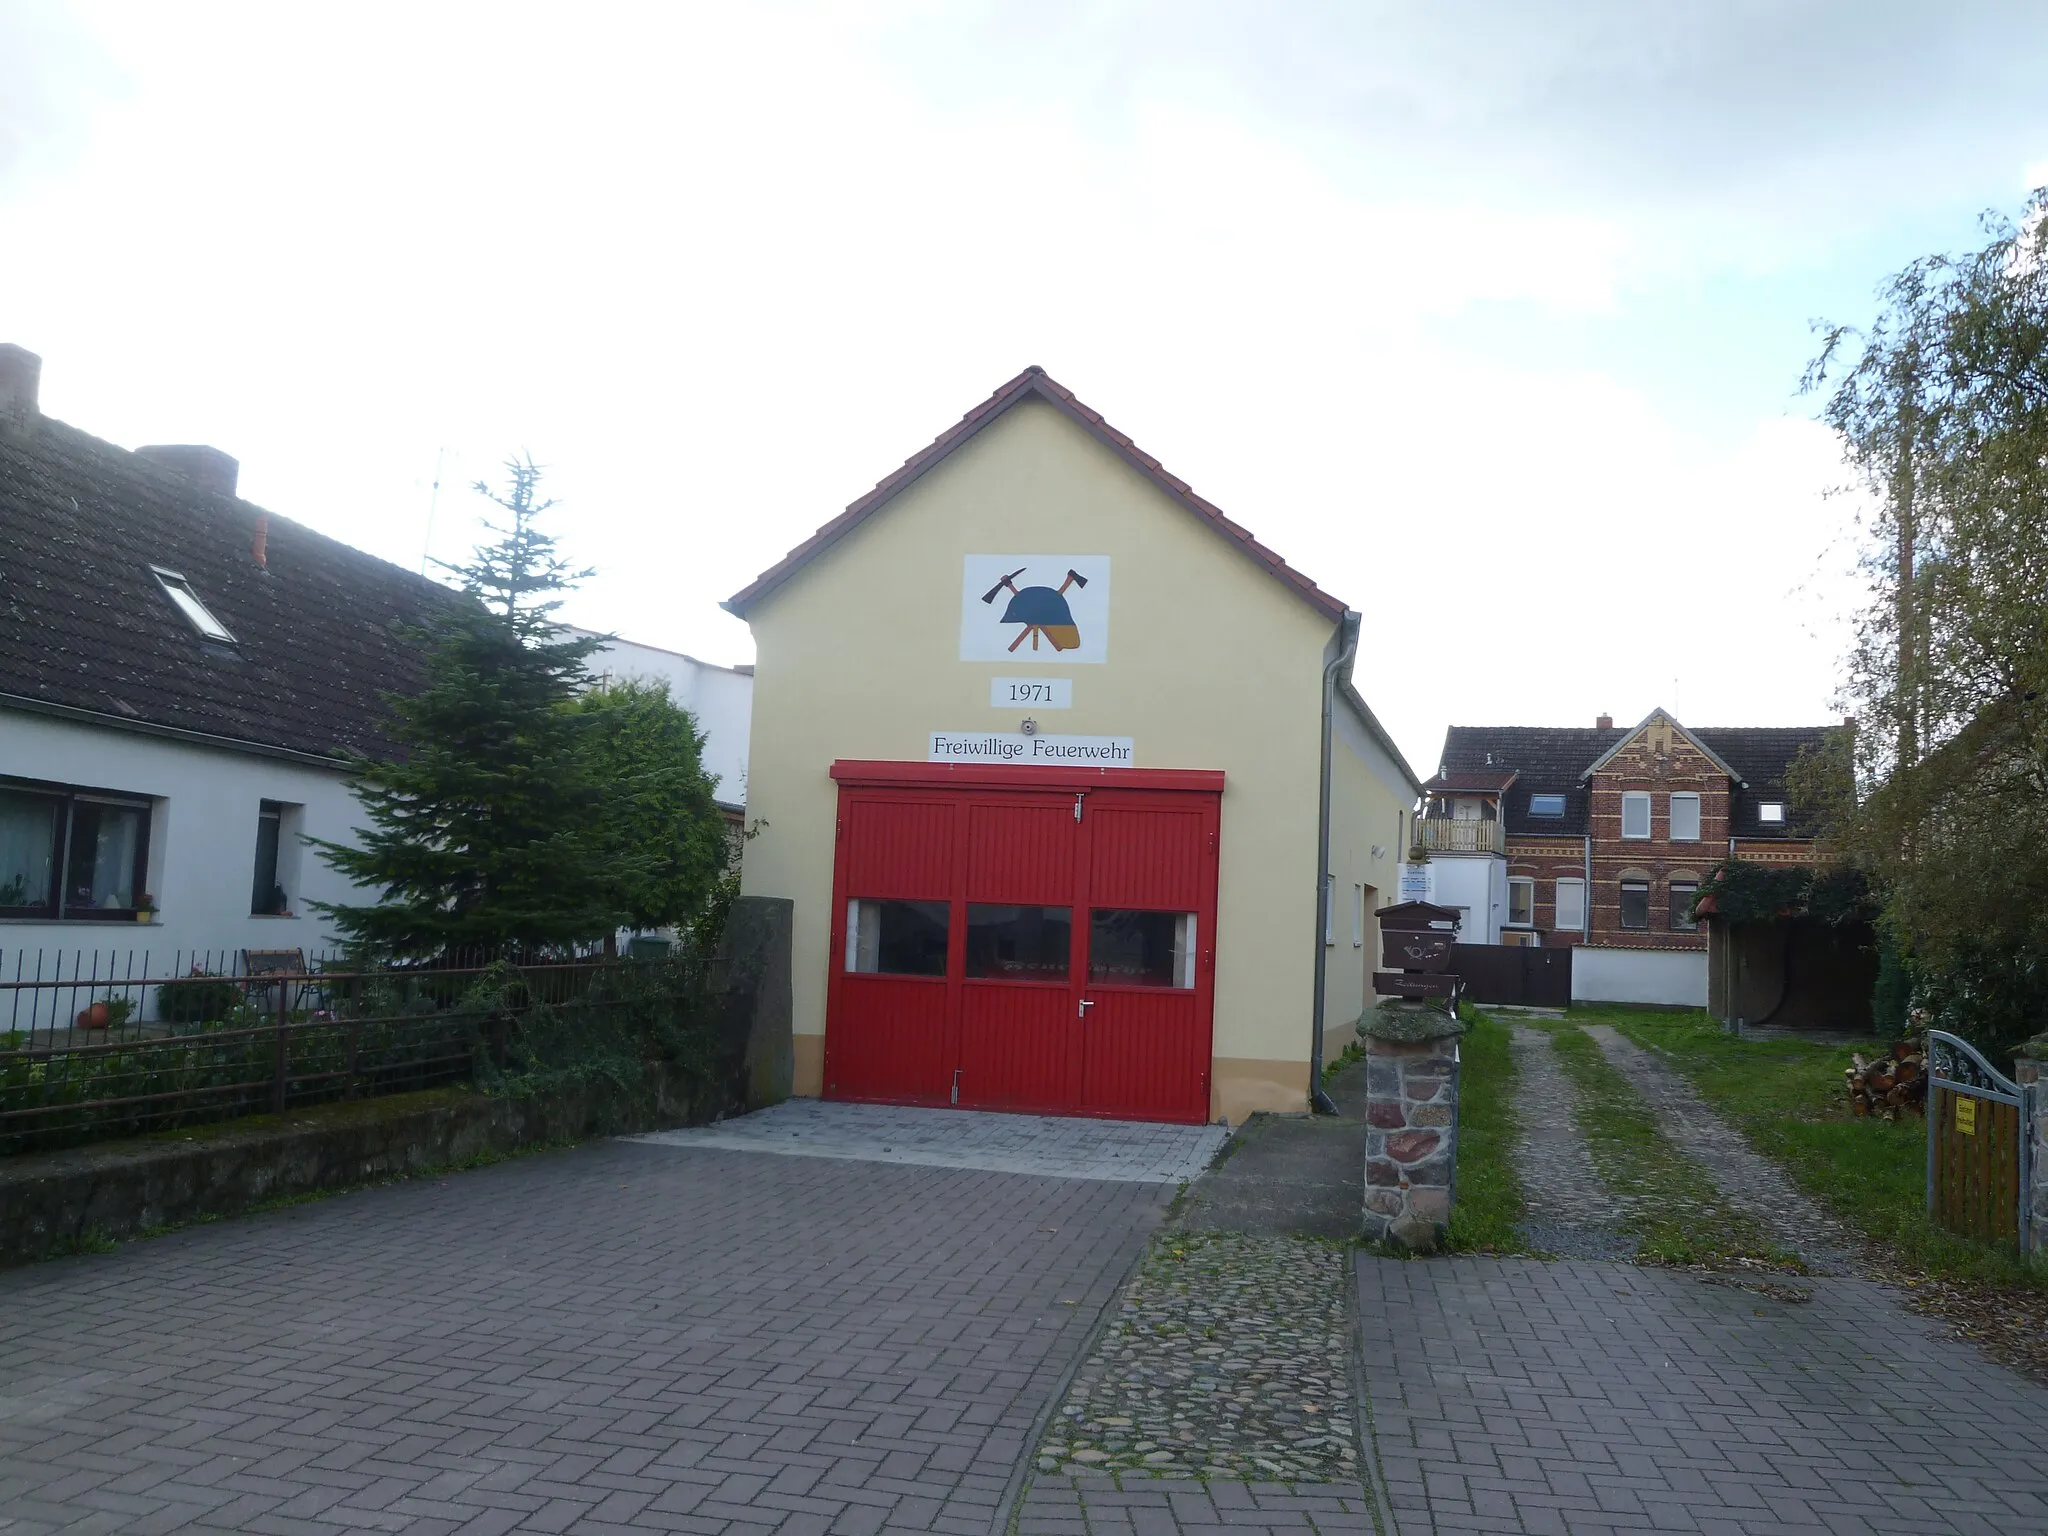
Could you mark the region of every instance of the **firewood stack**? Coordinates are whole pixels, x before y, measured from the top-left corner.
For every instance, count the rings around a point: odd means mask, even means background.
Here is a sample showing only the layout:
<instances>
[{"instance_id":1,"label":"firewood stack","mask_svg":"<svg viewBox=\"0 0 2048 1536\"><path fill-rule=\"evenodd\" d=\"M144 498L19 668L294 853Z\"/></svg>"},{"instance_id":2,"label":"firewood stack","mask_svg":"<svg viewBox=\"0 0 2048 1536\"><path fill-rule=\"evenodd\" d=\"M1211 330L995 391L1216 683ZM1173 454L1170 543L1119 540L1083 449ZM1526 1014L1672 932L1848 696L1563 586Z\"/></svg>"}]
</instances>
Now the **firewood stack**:
<instances>
[{"instance_id":1,"label":"firewood stack","mask_svg":"<svg viewBox=\"0 0 2048 1536\"><path fill-rule=\"evenodd\" d=\"M1875 1115L1887 1120L1895 1120L1907 1110L1924 1115L1927 1088L1925 1046L1910 1039L1897 1042L1886 1055L1870 1062L1860 1052L1852 1055L1852 1065L1845 1069L1846 1089L1852 1114L1859 1116Z\"/></svg>"}]
</instances>

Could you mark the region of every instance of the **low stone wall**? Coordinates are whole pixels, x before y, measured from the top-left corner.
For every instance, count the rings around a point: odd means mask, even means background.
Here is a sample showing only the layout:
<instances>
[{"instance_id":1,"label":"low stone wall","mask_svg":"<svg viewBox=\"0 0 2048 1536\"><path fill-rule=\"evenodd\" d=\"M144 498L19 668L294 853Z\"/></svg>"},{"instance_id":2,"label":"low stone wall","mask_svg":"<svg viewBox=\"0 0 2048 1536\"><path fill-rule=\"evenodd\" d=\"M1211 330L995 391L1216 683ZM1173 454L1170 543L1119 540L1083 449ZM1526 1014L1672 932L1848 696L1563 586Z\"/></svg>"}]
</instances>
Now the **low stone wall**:
<instances>
[{"instance_id":1,"label":"low stone wall","mask_svg":"<svg viewBox=\"0 0 2048 1536\"><path fill-rule=\"evenodd\" d=\"M279 1199L417 1175L536 1146L680 1125L709 1116L690 1100L686 1083L661 1081L650 1103L604 1085L534 1098L495 1097L463 1089L440 1090L339 1104L118 1142L0 1159L0 1266L20 1264L173 1225L237 1214Z\"/></svg>"},{"instance_id":2,"label":"low stone wall","mask_svg":"<svg viewBox=\"0 0 2048 1536\"><path fill-rule=\"evenodd\" d=\"M2025 1091L2030 1103L2022 1124L2022 1161L2030 1173L2031 1220L2027 1251L2037 1259L2048 1254L2048 1034L2043 1034L2021 1046L2015 1056L2014 1079Z\"/></svg>"},{"instance_id":3,"label":"low stone wall","mask_svg":"<svg viewBox=\"0 0 2048 1536\"><path fill-rule=\"evenodd\" d=\"M1447 1015L1422 1006L1407 1008L1383 1003L1362 1022L1367 1045L1368 1125L1363 1225L1368 1240L1391 1240L1418 1252L1440 1247L1446 1233L1454 1188L1460 1058L1457 1037L1463 1027Z\"/></svg>"}]
</instances>

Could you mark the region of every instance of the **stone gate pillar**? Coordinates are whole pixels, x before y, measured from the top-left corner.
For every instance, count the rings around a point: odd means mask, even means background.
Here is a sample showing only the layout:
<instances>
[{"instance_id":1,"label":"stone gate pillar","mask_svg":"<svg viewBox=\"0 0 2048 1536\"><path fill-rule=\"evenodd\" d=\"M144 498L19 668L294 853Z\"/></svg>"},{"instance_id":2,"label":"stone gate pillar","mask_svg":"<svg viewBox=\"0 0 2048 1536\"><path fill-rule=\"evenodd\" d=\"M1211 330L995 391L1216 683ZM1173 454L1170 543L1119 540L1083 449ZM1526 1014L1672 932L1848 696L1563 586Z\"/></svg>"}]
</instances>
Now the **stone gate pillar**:
<instances>
[{"instance_id":1,"label":"stone gate pillar","mask_svg":"<svg viewBox=\"0 0 2048 1536\"><path fill-rule=\"evenodd\" d=\"M1363 1025L1367 1040L1368 1122L1363 1227L1368 1240L1391 1240L1419 1252L1440 1247L1446 1234L1454 1186L1460 1056L1457 1038L1465 1027L1451 1015L1427 1005L1384 1002L1369 1013Z\"/></svg>"}]
</instances>

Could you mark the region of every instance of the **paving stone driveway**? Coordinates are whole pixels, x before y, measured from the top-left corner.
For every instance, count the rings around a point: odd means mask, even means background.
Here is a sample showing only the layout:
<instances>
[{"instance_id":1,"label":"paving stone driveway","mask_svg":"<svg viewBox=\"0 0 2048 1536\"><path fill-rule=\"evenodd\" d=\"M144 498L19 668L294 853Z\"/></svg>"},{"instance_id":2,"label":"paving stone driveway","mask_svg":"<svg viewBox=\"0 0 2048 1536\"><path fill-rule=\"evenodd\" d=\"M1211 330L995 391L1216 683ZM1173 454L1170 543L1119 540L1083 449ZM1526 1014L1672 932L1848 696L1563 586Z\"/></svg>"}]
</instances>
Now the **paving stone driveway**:
<instances>
[{"instance_id":1,"label":"paving stone driveway","mask_svg":"<svg viewBox=\"0 0 2048 1536\"><path fill-rule=\"evenodd\" d=\"M1795 1533L2048 1533L2048 1390L2022 1380L1909 1314L1873 1283L1839 1277L1800 1281L1813 1299L1797 1304L1701 1281L1689 1273L1600 1262L1466 1259L1409 1263L1360 1256L1358 1274L1366 1391L1378 1464L1400 1536L1453 1531L1552 1533L1699 1532L1728 1536L1790 1536Z\"/></svg>"},{"instance_id":2,"label":"paving stone driveway","mask_svg":"<svg viewBox=\"0 0 2048 1536\"><path fill-rule=\"evenodd\" d=\"M1173 1193L1170 1184L1035 1176L612 1141L451 1177L388 1187L0 1275L0 1533L203 1530L334 1536L346 1531L815 1533L988 1532L1057 1386Z\"/></svg>"}]
</instances>

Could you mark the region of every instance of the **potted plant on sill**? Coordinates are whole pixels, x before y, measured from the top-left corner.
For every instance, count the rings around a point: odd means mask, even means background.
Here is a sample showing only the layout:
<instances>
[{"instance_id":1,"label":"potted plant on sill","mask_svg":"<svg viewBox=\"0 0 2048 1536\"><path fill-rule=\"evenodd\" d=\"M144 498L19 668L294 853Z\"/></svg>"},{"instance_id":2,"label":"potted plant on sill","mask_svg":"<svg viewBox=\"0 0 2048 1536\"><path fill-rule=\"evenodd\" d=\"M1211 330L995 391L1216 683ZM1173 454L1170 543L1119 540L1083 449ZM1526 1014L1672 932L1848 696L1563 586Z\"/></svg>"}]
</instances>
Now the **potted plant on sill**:
<instances>
[{"instance_id":1,"label":"potted plant on sill","mask_svg":"<svg viewBox=\"0 0 2048 1536\"><path fill-rule=\"evenodd\" d=\"M154 921L157 909L153 895L145 893L138 900L135 913L136 921L146 923Z\"/></svg>"}]
</instances>

